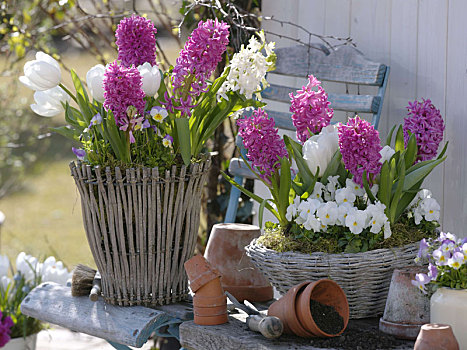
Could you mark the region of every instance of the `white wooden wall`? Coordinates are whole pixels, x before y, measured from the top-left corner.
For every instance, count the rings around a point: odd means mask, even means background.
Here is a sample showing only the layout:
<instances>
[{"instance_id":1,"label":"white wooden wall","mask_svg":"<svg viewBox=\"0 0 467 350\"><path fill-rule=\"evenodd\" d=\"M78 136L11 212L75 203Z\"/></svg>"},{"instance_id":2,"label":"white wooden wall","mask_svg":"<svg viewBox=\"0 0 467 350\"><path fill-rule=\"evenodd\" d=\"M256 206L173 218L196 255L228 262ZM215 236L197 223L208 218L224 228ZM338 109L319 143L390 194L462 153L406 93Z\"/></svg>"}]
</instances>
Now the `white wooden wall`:
<instances>
[{"instance_id":1,"label":"white wooden wall","mask_svg":"<svg viewBox=\"0 0 467 350\"><path fill-rule=\"evenodd\" d=\"M467 236L467 56L467 0L263 0L263 15L298 24L315 33L353 38L359 50L372 60L385 63L391 67L388 85L379 129L381 136L385 138L388 131L394 124L401 123L406 115L407 101L429 97L443 115L446 127L444 140L449 140L448 159L432 173L425 183L426 187L430 188L442 207L442 229L463 236ZM308 41L308 35L297 28L264 20L263 25L266 30ZM293 42L270 35L267 40L276 41L278 47L293 45Z\"/></svg>"}]
</instances>

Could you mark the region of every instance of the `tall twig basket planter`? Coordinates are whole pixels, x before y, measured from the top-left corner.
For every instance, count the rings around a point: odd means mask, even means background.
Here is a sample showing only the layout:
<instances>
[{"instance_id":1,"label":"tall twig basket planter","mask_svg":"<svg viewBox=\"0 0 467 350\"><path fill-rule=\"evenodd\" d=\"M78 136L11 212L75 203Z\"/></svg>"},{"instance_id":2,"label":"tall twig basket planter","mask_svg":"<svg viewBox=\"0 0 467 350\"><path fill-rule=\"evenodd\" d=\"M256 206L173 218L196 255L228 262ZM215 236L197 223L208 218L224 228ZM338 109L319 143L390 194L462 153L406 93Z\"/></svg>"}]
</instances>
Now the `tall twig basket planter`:
<instances>
[{"instance_id":1,"label":"tall twig basket planter","mask_svg":"<svg viewBox=\"0 0 467 350\"><path fill-rule=\"evenodd\" d=\"M93 257L102 277L102 290L105 301L109 303L123 306L138 305L161 305L176 302L185 298L188 293L187 278L182 264L194 255L200 219L201 194L210 164L210 159L203 162L192 164L188 167L175 167L162 173L156 168L127 169L124 174L119 168L103 168L80 164L70 163L71 172L80 193L84 226Z\"/></svg>"}]
</instances>

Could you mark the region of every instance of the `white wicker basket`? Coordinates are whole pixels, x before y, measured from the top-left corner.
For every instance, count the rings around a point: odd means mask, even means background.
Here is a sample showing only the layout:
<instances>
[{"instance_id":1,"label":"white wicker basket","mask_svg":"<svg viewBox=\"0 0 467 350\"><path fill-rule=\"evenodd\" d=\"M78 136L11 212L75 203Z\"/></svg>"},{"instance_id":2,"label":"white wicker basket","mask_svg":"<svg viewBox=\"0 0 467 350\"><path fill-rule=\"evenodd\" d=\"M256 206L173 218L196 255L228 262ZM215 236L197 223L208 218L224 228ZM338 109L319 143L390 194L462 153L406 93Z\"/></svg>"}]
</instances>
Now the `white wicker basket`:
<instances>
[{"instance_id":1,"label":"white wicker basket","mask_svg":"<svg viewBox=\"0 0 467 350\"><path fill-rule=\"evenodd\" d=\"M307 254L295 252L287 252L281 253L267 248L253 240L245 249L255 266L265 274L271 283L281 294L285 294L291 287L304 281L313 281L323 278L330 278L339 284L345 292L348 299L350 310L350 317L354 319L358 318L375 317L383 313L393 270L396 268L413 265L418 249L418 243L390 249L379 249L361 253L350 254L346 253L336 254L317 253Z\"/></svg>"}]
</instances>

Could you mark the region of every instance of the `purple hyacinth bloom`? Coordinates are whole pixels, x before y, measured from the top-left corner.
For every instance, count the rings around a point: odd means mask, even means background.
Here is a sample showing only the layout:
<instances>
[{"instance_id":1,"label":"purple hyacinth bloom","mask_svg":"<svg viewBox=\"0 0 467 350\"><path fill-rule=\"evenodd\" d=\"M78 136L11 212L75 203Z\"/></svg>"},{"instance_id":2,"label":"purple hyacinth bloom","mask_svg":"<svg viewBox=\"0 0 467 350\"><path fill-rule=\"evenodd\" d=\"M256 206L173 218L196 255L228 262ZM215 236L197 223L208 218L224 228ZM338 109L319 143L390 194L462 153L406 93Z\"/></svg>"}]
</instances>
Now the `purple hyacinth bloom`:
<instances>
[{"instance_id":1,"label":"purple hyacinth bloom","mask_svg":"<svg viewBox=\"0 0 467 350\"><path fill-rule=\"evenodd\" d=\"M202 92L206 91L207 87L207 81L221 60L224 53L229 42L229 26L225 23L209 19L204 22L200 21L197 28L193 32L186 42L185 45L176 61L171 78L174 94L174 99L178 102L182 97L185 103L189 103L186 96L190 94L192 99L196 98ZM170 111L170 107L166 105L166 109ZM190 79L188 83L186 79Z\"/></svg>"},{"instance_id":2,"label":"purple hyacinth bloom","mask_svg":"<svg viewBox=\"0 0 467 350\"><path fill-rule=\"evenodd\" d=\"M346 169L350 171L353 175L353 181L363 187L363 172L366 170L370 187L372 184L370 175L375 175L380 172L381 164L379 161L381 158L380 150L382 149L378 131L368 122L357 117L349 119L348 123L338 125L339 141L339 146L343 161Z\"/></svg>"},{"instance_id":3,"label":"purple hyacinth bloom","mask_svg":"<svg viewBox=\"0 0 467 350\"><path fill-rule=\"evenodd\" d=\"M144 98L145 94L141 87L142 85L142 80L138 70L133 67L128 68L115 61L107 67L103 80L104 92L104 107L108 110L112 110L117 126L121 127L130 125L130 121L127 113L128 107L133 106L135 107L139 115L143 115L145 104Z\"/></svg>"},{"instance_id":4,"label":"purple hyacinth bloom","mask_svg":"<svg viewBox=\"0 0 467 350\"><path fill-rule=\"evenodd\" d=\"M77 156L78 160L84 160L84 159L86 155L86 154L85 150L81 149L78 149L74 147L72 147L72 149L73 153Z\"/></svg>"},{"instance_id":5,"label":"purple hyacinth bloom","mask_svg":"<svg viewBox=\"0 0 467 350\"><path fill-rule=\"evenodd\" d=\"M408 111L408 117L404 119L404 123L403 127L405 143L407 145L409 138L409 132L415 135L418 148L418 153L416 161L423 161L432 159L436 157L438 148L443 138L443 134L445 127L440 111L433 105L429 99L423 99L422 102L415 101L409 102Z\"/></svg>"},{"instance_id":6,"label":"purple hyacinth bloom","mask_svg":"<svg viewBox=\"0 0 467 350\"><path fill-rule=\"evenodd\" d=\"M14 323L10 316L3 316L3 314L1 310L0 312L0 348L4 346L9 342L11 338L10 336L11 332L11 328L13 327Z\"/></svg>"},{"instance_id":7,"label":"purple hyacinth bloom","mask_svg":"<svg viewBox=\"0 0 467 350\"><path fill-rule=\"evenodd\" d=\"M252 116L237 120L237 124L239 128L238 133L242 138L244 146L248 150L247 157L252 162L252 166L258 169L263 180L270 182L270 178L276 169L280 168L280 158L288 156L283 139L278 134L278 130L275 126L274 118L269 118L265 111L260 108L253 112Z\"/></svg>"},{"instance_id":8,"label":"purple hyacinth bloom","mask_svg":"<svg viewBox=\"0 0 467 350\"><path fill-rule=\"evenodd\" d=\"M308 85L297 91L296 95L289 94L291 101L290 111L292 114L292 122L297 130L296 134L299 141L303 143L311 136L310 131L314 134L319 133L322 129L324 127L330 124L330 121L333 116L333 109L329 107L330 103L328 100L328 96L320 85L321 83L312 75L310 75ZM312 90L316 87L318 87L318 91Z\"/></svg>"},{"instance_id":9,"label":"purple hyacinth bloom","mask_svg":"<svg viewBox=\"0 0 467 350\"><path fill-rule=\"evenodd\" d=\"M136 67L145 63L145 62L149 62L152 66L156 65L156 40L155 35L157 31L151 20L139 16L133 15L132 16L121 20L117 28L115 35L118 48L118 58L124 66L129 67L133 65Z\"/></svg>"}]
</instances>

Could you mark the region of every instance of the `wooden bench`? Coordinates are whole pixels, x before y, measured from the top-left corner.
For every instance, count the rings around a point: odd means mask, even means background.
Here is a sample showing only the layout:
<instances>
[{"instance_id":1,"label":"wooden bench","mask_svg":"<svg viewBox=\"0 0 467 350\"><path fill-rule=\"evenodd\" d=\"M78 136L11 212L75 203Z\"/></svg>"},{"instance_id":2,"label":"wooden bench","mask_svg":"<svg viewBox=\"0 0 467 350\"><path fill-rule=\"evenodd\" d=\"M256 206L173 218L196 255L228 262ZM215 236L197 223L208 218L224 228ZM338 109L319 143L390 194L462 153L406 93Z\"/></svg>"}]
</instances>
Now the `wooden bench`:
<instances>
[{"instance_id":1,"label":"wooden bench","mask_svg":"<svg viewBox=\"0 0 467 350\"><path fill-rule=\"evenodd\" d=\"M303 46L295 46L276 49L277 58L276 69L273 73L278 77L291 78L304 78L311 74L317 77L320 81L336 83L345 89L346 93L328 93L328 98L334 110L348 112L353 114L368 113L372 116L372 123L377 130L379 124L389 72L389 67L381 63L377 63L365 58L361 52L350 46L343 46L332 52L314 49ZM290 104L289 93L297 91L298 86L294 87L282 84L272 84L261 94L266 102L270 101ZM242 183L244 178L255 178L241 158L232 158L229 167L229 171L237 183ZM273 110L266 105L267 114L274 118L277 128L286 130L295 130L292 122L290 113ZM226 215L225 222L235 222L240 191L232 186ZM241 139L237 138L236 143L245 158L247 153L243 147ZM367 91L368 87L373 87L375 94L360 94L360 89ZM356 94L349 93L349 86L355 87Z\"/></svg>"}]
</instances>

